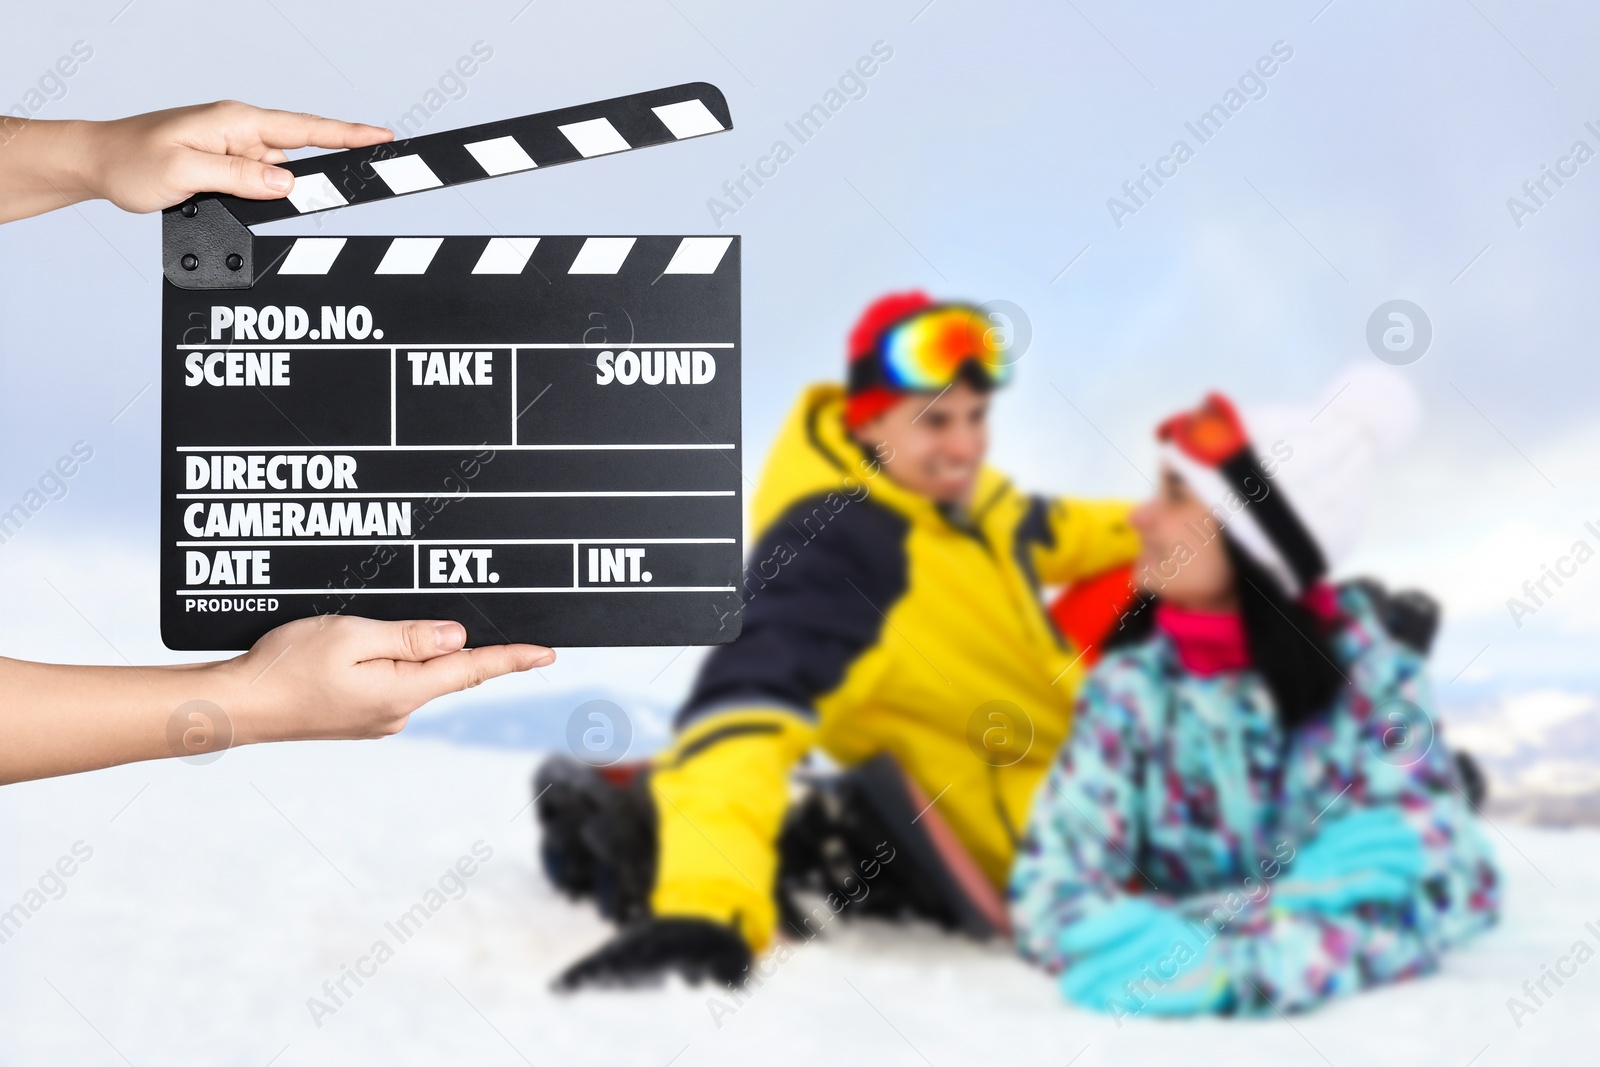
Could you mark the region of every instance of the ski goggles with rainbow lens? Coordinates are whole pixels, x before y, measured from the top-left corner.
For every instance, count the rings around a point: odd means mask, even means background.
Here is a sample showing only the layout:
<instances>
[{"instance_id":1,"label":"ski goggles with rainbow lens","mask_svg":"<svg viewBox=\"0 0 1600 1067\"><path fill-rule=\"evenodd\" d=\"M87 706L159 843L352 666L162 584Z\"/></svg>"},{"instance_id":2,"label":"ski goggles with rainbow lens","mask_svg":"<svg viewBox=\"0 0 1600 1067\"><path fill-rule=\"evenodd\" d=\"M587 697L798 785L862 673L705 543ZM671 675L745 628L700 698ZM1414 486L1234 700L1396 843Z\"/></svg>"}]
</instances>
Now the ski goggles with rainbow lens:
<instances>
[{"instance_id":1,"label":"ski goggles with rainbow lens","mask_svg":"<svg viewBox=\"0 0 1600 1067\"><path fill-rule=\"evenodd\" d=\"M982 309L964 305L942 305L918 312L884 331L874 352L851 363L849 389L854 393L873 387L885 387L897 391L940 391L950 386L961 374L976 372L991 388L1007 385L1013 372L1009 346L1003 343L1003 331Z\"/></svg>"}]
</instances>

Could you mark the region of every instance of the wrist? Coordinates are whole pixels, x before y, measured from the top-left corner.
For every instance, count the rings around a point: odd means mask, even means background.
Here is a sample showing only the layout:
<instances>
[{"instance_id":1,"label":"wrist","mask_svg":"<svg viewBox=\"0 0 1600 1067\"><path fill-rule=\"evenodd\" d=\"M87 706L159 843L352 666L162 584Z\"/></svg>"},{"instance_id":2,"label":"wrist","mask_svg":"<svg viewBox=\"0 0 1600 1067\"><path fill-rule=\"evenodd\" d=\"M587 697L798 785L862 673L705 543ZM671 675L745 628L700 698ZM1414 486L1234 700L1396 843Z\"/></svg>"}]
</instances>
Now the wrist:
<instances>
[{"instance_id":1,"label":"wrist","mask_svg":"<svg viewBox=\"0 0 1600 1067\"><path fill-rule=\"evenodd\" d=\"M259 701L239 669L237 659L164 668L167 684L163 686L169 721L167 738L174 755L196 755L271 739L262 731Z\"/></svg>"},{"instance_id":2,"label":"wrist","mask_svg":"<svg viewBox=\"0 0 1600 1067\"><path fill-rule=\"evenodd\" d=\"M107 123L84 120L50 121L52 183L70 204L105 197L103 155L101 148Z\"/></svg>"},{"instance_id":3,"label":"wrist","mask_svg":"<svg viewBox=\"0 0 1600 1067\"><path fill-rule=\"evenodd\" d=\"M272 733L270 727L271 717L264 714L266 685L256 686L246 670L243 655L208 664L200 669L207 675L204 684L196 688L204 694L200 698L213 701L221 710L231 731L231 747L283 739Z\"/></svg>"}]
</instances>

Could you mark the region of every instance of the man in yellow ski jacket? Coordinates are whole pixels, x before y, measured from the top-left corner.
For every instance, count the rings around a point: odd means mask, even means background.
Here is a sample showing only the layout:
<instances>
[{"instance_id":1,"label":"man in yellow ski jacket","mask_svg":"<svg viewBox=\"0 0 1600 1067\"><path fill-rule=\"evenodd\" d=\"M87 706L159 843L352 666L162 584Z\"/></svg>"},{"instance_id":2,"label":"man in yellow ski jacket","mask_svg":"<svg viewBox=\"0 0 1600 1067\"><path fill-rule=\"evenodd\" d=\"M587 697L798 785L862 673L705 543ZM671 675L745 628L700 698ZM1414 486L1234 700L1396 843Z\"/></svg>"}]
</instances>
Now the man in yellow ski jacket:
<instances>
[{"instance_id":1,"label":"man in yellow ski jacket","mask_svg":"<svg viewBox=\"0 0 1600 1067\"><path fill-rule=\"evenodd\" d=\"M1030 497L983 463L989 395L1012 370L989 316L975 307L935 303L919 292L886 297L870 307L852 335L850 384L809 388L781 429L752 502L754 539L745 570L741 637L712 651L677 722L674 744L656 762L648 780L656 814L658 858L648 920L569 971L569 985L631 980L669 970L723 975L712 959L744 960L773 942L776 924L777 841L790 796L790 771L813 749L846 766L888 753L929 800L991 887L1003 887L1036 789L1069 727L1073 696L1088 665L1084 650L1058 632L1041 603L1040 586L1071 583L1129 562L1139 547L1124 503Z\"/></svg>"}]
</instances>

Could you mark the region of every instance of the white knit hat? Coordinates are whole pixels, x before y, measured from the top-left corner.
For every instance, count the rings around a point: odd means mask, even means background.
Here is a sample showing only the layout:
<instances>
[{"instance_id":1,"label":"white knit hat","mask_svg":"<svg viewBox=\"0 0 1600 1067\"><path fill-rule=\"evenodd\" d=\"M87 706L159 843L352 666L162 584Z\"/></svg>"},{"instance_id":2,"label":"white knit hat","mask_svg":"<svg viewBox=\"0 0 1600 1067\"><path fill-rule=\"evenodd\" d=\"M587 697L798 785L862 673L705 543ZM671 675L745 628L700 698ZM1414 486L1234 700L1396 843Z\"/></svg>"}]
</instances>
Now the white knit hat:
<instances>
[{"instance_id":1,"label":"white knit hat","mask_svg":"<svg viewBox=\"0 0 1600 1067\"><path fill-rule=\"evenodd\" d=\"M1344 559L1354 544L1364 517L1369 484L1377 463L1409 440L1420 422L1420 404L1410 384L1393 368L1357 365L1338 375L1317 404L1302 408L1273 407L1238 413L1225 398L1213 393L1198 411L1175 416L1161 426L1162 457L1223 524L1231 540L1273 575L1287 595L1297 597Z\"/></svg>"}]
</instances>

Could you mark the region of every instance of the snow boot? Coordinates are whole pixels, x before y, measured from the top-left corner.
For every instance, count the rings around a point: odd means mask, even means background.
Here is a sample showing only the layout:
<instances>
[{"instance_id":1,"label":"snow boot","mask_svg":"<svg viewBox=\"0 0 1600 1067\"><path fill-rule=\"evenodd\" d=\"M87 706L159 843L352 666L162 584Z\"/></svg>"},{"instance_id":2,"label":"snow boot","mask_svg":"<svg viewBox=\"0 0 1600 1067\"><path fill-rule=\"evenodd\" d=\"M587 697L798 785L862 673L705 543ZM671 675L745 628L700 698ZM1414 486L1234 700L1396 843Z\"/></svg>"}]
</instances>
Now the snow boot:
<instances>
[{"instance_id":1,"label":"snow boot","mask_svg":"<svg viewBox=\"0 0 1600 1067\"><path fill-rule=\"evenodd\" d=\"M656 859L655 811L648 792L647 769L642 763L600 769L569 757L551 756L540 765L533 779L536 818L540 828L540 861L551 883L575 900L592 896L602 917L621 925L648 915L648 898L654 882Z\"/></svg>"},{"instance_id":2,"label":"snow boot","mask_svg":"<svg viewBox=\"0 0 1600 1067\"><path fill-rule=\"evenodd\" d=\"M805 890L823 893L840 912L894 919L919 918L982 939L1007 933L1008 919L1003 902L934 806L891 756L884 754L871 759L841 774L813 780L804 797L794 805L780 838L779 900L782 925L804 937L810 936L792 893Z\"/></svg>"}]
</instances>

